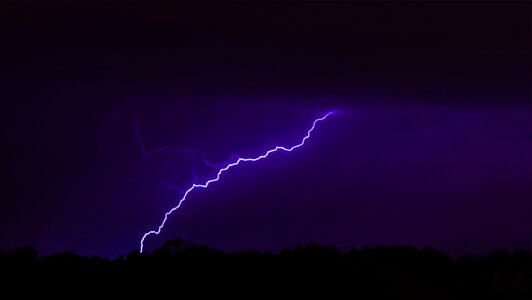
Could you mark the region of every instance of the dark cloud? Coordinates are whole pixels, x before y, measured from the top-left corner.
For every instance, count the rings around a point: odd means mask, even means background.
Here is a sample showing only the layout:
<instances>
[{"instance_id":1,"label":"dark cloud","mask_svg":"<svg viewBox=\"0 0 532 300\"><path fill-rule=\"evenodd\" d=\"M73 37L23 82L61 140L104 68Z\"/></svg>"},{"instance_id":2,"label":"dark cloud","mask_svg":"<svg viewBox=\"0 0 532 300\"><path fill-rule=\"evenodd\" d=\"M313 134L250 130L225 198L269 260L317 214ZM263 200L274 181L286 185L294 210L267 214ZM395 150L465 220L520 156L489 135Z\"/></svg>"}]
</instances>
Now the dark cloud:
<instances>
[{"instance_id":1,"label":"dark cloud","mask_svg":"<svg viewBox=\"0 0 532 300\"><path fill-rule=\"evenodd\" d=\"M306 131L312 119L333 108L339 113L316 132L316 136L303 151L237 170L209 192L199 192L169 224L162 237L150 240L149 247L178 236L224 248L279 248L299 241L320 242L337 246L389 244L431 245L453 253L486 251L499 247L529 247L530 235L530 4L521 3L380 3L340 3L242 4L204 3L112 5L103 9L100 4L25 4L3 3L0 15L3 42L0 78L4 84L0 114L3 131L0 150L2 188L0 248L31 244L46 252L69 249L84 253L113 255L136 248L142 232L159 224L162 213L174 204L181 190L197 176L199 180L212 176L212 169L202 165L200 151L213 162L223 162L235 154L252 156L275 144L292 144ZM175 149L144 158L139 143L140 134L145 149Z\"/></svg>"}]
</instances>

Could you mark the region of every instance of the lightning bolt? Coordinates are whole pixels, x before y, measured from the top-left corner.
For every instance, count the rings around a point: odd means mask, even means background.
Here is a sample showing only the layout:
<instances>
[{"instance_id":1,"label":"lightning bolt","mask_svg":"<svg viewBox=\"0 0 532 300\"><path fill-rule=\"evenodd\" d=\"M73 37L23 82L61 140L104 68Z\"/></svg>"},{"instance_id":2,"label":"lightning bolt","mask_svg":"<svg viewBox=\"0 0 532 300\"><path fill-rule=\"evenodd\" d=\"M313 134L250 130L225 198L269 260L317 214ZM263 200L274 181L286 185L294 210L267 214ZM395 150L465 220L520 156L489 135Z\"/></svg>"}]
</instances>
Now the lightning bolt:
<instances>
[{"instance_id":1,"label":"lightning bolt","mask_svg":"<svg viewBox=\"0 0 532 300\"><path fill-rule=\"evenodd\" d=\"M159 235L169 217L174 211L178 210L189 194L196 189L201 188L206 189L211 183L216 182L220 179L221 175L227 171L231 168L238 165L243 162L255 162L267 158L271 154L280 150L287 152L290 152L298 148L303 146L315 128L317 123L323 121L328 117L334 113L330 112L321 117L313 121L312 126L307 132L307 134L302 138L301 142L295 145L288 148L283 146L277 146L274 148L267 151L263 154L257 157L253 158L239 158L234 162L227 165L219 170L215 178L211 179L207 181L203 184L194 184L187 190L185 192L180 200L179 200L177 205L167 212L165 213L164 218L162 222L159 226L157 230L152 230L144 234L140 242L140 252L143 253L144 243L145 239L149 236L154 234Z\"/></svg>"}]
</instances>

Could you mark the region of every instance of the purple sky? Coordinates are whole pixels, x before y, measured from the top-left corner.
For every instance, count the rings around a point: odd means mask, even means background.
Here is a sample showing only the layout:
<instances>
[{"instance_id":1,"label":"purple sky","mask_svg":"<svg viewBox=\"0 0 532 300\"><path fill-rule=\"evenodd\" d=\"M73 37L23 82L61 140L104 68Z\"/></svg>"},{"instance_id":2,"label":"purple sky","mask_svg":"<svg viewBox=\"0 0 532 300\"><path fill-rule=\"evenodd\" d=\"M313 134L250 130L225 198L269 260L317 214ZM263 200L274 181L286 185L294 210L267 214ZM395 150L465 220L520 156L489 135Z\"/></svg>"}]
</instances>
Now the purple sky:
<instances>
[{"instance_id":1,"label":"purple sky","mask_svg":"<svg viewBox=\"0 0 532 300\"><path fill-rule=\"evenodd\" d=\"M314 119L333 109L339 112L318 126L307 144L293 153L278 153L261 162L234 167L208 189L192 193L179 211L172 215L161 235L146 239L147 250L161 245L165 240L179 237L227 250L257 249L276 250L299 243L313 242L348 249L352 246L399 245L431 246L450 254L483 253L496 249L531 248L532 120L530 98L530 4L332 4L264 4L260 7L244 5L202 4L161 7L137 5L100 9L95 3L42 9L35 4L2 4L0 29L6 38L0 79L6 83L1 106L1 164L0 249L31 245L44 254L71 249L82 254L113 256L136 249L143 233L158 226L165 212L172 207L195 178L201 183L215 175L198 153L165 151L143 158L139 139L147 152L163 147L199 150L213 163L226 162L232 155L255 156L276 145L290 146L299 142Z\"/></svg>"}]
</instances>

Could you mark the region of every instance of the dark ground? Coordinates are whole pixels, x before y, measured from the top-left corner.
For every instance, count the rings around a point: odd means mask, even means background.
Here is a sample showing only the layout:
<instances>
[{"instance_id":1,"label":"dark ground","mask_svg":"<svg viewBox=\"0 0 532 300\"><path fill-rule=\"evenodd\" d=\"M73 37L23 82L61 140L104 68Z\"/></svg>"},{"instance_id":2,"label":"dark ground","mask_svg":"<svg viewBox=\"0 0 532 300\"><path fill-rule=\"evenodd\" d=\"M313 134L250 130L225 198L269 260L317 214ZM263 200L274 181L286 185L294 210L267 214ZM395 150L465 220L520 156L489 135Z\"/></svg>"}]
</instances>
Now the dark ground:
<instances>
[{"instance_id":1,"label":"dark ground","mask_svg":"<svg viewBox=\"0 0 532 300\"><path fill-rule=\"evenodd\" d=\"M515 251L510 254L504 251L494 251L488 256L474 258L464 255L456 260L431 248L395 247L354 248L346 254L333 248L315 245L297 246L292 249L285 249L279 254L260 252L227 253L205 246L199 246L177 239L166 242L164 246L150 254L140 254L138 250L112 260L96 257L83 257L71 252L39 257L34 249L28 247L0 255L0 266L3 290L19 286L37 287L40 293L60 294L113 292L134 295L143 292L201 296L205 295L258 297L271 294L280 297L278 293L311 296L324 291L329 295L338 293L349 297L415 299L529 299L532 295L532 257L530 251ZM16 289L21 294L36 292L31 288Z\"/></svg>"}]
</instances>

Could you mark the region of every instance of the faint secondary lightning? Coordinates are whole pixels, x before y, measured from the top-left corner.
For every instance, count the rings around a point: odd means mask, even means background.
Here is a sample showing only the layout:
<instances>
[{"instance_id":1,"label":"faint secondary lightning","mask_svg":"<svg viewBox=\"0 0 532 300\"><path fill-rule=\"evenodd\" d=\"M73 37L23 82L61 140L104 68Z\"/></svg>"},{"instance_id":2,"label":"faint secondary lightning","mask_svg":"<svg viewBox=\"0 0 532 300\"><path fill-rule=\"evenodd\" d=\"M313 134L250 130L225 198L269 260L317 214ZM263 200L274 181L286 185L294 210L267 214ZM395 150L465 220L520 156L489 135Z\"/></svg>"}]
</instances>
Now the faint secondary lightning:
<instances>
[{"instance_id":1,"label":"faint secondary lightning","mask_svg":"<svg viewBox=\"0 0 532 300\"><path fill-rule=\"evenodd\" d=\"M168 216L178 209L179 209L182 203L186 200L188 195L194 190L198 188L207 188L210 184L219 180L221 175L228 170L233 167L240 164L242 162L254 162L263 159L267 157L272 153L281 150L286 152L290 152L304 145L306 141L310 136L312 132L315 128L317 123L322 121L329 117L334 112L329 112L320 118L314 120L311 127L303 138L300 143L288 148L282 146L278 146L265 152L264 154L254 158L239 158L235 162L231 163L220 169L217 173L216 177L207 181L203 184L193 184L189 189L185 191L181 199L179 200L177 205L167 212L165 213L164 218L162 222L159 226L157 230L152 230L144 234L140 242L140 252L143 253L144 244L144 240L149 236L153 234L158 235L163 228L168 218Z\"/></svg>"},{"instance_id":2,"label":"faint secondary lightning","mask_svg":"<svg viewBox=\"0 0 532 300\"><path fill-rule=\"evenodd\" d=\"M185 153L190 153L193 160L195 155L199 155L204 165L205 165L213 169L218 169L222 167L229 162L219 163L213 163L208 161L207 157L204 153L199 150L188 148L177 148L165 146L158 147L151 150L147 150L143 140L140 127L137 120L133 120L133 126L134 130L135 138L139 147L140 153L142 157L146 159L159 154L166 153L180 154ZM233 161L239 157L233 153L229 161Z\"/></svg>"}]
</instances>

